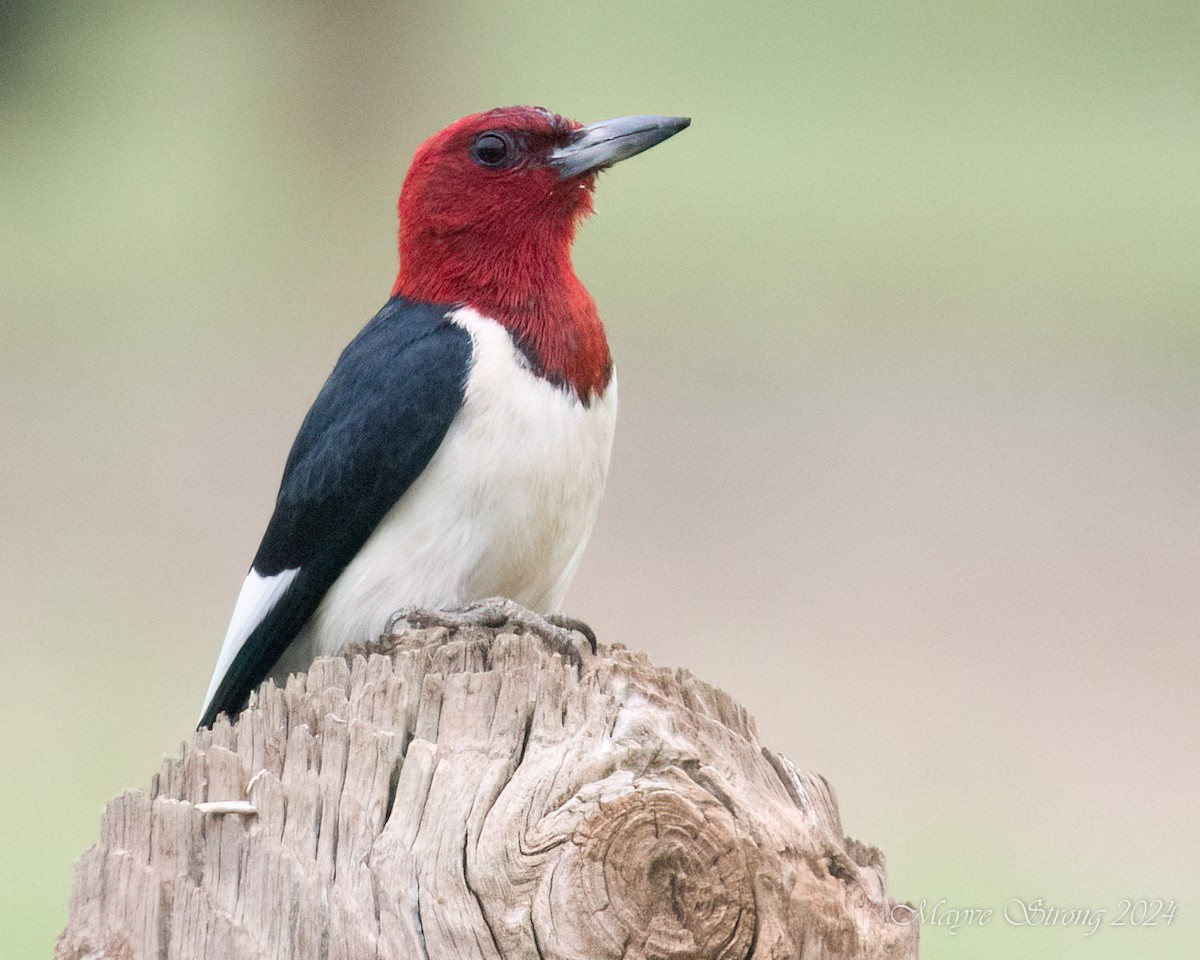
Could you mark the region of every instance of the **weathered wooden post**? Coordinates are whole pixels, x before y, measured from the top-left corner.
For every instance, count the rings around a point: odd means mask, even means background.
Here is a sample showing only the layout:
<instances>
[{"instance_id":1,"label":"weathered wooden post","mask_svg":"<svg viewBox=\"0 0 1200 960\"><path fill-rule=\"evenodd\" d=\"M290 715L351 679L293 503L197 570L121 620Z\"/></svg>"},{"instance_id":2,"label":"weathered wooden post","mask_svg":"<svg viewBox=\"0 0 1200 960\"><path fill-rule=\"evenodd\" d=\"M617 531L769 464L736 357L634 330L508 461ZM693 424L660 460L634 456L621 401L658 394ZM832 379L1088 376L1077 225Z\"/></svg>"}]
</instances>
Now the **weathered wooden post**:
<instances>
[{"instance_id":1,"label":"weathered wooden post","mask_svg":"<svg viewBox=\"0 0 1200 960\"><path fill-rule=\"evenodd\" d=\"M237 722L194 735L144 790L119 796L104 812L100 841L78 861L68 923L55 950L58 960L394 958L475 960L648 958L916 958L917 928L894 920L879 851L844 837L829 784L759 745L751 717L731 698L684 672L661 669L621 647L590 649L578 634L562 649L511 628L438 628L410 630L338 659L322 660L282 689L267 684Z\"/></svg>"}]
</instances>

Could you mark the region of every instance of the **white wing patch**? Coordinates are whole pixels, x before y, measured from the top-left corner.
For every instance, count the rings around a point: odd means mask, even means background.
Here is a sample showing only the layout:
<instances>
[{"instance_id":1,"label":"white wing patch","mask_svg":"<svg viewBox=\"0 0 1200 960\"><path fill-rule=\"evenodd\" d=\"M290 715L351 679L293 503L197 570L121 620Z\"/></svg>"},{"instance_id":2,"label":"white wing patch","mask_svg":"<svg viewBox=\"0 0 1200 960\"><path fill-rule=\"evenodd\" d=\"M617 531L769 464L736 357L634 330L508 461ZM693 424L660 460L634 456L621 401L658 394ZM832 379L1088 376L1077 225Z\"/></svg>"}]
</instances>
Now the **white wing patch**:
<instances>
[{"instance_id":1,"label":"white wing patch","mask_svg":"<svg viewBox=\"0 0 1200 960\"><path fill-rule=\"evenodd\" d=\"M264 577L251 570L244 582L235 606L227 632L206 697L203 715L216 692L228 669L249 636L283 594L298 572L298 568L283 571L273 576Z\"/></svg>"}]
</instances>

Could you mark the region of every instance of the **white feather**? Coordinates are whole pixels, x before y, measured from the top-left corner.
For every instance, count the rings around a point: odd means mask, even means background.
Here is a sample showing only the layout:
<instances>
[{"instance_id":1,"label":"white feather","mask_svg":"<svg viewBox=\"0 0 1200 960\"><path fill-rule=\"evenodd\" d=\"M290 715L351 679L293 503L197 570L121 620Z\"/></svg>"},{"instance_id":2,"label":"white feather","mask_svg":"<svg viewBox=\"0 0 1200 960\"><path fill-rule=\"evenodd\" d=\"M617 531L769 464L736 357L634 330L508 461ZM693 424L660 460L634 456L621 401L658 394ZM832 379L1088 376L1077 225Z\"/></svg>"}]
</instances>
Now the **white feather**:
<instances>
[{"instance_id":1,"label":"white feather","mask_svg":"<svg viewBox=\"0 0 1200 960\"><path fill-rule=\"evenodd\" d=\"M501 324L465 307L450 318L473 336L474 355L463 406L430 463L387 515L329 591L312 618L272 673L277 679L307 667L314 657L333 653L346 644L373 639L385 629L392 614L401 606L447 607L491 596L505 596L541 613L559 611L595 521L606 478L616 417L617 393L615 378L587 407L572 394L533 373Z\"/></svg>"},{"instance_id":2,"label":"white feather","mask_svg":"<svg viewBox=\"0 0 1200 960\"><path fill-rule=\"evenodd\" d=\"M205 699L205 712L230 665L250 634L275 604L297 573L298 569L290 569L268 577L263 577L251 570L243 583L231 619Z\"/></svg>"}]
</instances>

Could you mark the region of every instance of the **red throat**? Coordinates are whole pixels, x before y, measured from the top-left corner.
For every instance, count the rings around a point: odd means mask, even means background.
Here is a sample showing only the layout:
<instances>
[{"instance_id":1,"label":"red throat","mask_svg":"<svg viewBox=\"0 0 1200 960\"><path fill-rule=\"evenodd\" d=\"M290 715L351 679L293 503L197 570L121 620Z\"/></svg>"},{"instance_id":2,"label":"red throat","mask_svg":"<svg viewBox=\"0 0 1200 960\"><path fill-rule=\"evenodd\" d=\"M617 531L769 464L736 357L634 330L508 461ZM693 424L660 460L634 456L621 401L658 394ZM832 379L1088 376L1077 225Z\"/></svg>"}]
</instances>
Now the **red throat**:
<instances>
[{"instance_id":1,"label":"red throat","mask_svg":"<svg viewBox=\"0 0 1200 960\"><path fill-rule=\"evenodd\" d=\"M464 245L460 238L452 250L432 236L415 243L401 243L401 265L392 293L423 302L466 305L504 325L537 371L553 382L572 387L582 400L603 392L611 376L611 359L605 333L593 299L573 271L569 256L570 235L564 238L550 237L499 249L482 236L477 245Z\"/></svg>"},{"instance_id":2,"label":"red throat","mask_svg":"<svg viewBox=\"0 0 1200 960\"><path fill-rule=\"evenodd\" d=\"M536 371L554 383L573 388L583 402L604 390L611 378L611 361L605 334L592 299L572 268L570 250L577 221L591 211L592 178L561 179L555 170L533 164L505 175L490 175L470 162L469 145L482 130L517 122L532 151L544 137L547 152L553 142L576 127L571 122L532 108L508 108L465 119L432 138L417 151L400 197L400 270L392 293L423 302L466 305L504 325Z\"/></svg>"}]
</instances>

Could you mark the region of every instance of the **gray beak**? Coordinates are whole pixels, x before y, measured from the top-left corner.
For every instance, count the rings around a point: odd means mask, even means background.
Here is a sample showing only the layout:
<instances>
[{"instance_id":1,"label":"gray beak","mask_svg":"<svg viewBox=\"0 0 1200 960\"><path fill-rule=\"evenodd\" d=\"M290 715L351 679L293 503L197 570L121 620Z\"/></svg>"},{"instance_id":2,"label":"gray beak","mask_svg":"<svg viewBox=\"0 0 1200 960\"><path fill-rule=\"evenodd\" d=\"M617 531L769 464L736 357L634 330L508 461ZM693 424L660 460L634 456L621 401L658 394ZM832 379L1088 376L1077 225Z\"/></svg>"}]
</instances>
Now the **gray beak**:
<instances>
[{"instance_id":1,"label":"gray beak","mask_svg":"<svg viewBox=\"0 0 1200 960\"><path fill-rule=\"evenodd\" d=\"M549 160L564 179L606 167L642 152L667 139L690 125L690 117L644 116L629 116L594 123L575 131L569 143L551 152Z\"/></svg>"}]
</instances>

